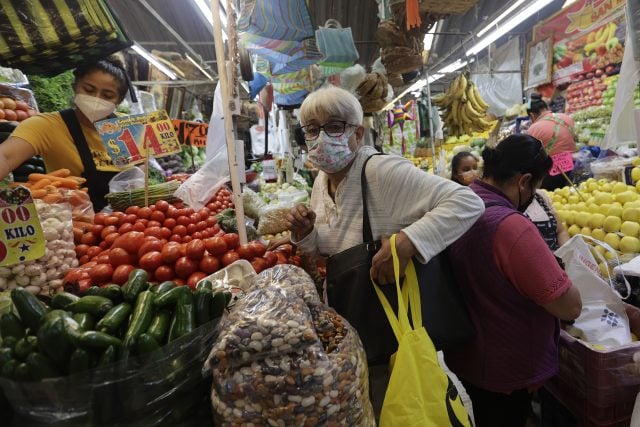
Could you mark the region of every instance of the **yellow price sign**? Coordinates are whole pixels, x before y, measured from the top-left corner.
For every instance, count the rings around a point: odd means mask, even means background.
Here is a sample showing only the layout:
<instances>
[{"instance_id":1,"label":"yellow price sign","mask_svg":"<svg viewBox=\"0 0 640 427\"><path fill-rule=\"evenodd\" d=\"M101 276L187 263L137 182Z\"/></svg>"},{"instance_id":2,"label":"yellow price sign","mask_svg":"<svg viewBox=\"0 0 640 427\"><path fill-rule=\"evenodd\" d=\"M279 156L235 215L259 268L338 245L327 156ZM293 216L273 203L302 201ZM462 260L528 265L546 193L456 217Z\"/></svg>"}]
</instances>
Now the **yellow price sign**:
<instances>
[{"instance_id":1,"label":"yellow price sign","mask_svg":"<svg viewBox=\"0 0 640 427\"><path fill-rule=\"evenodd\" d=\"M30 192L27 188L20 186L12 189L6 188L0 191L0 266L8 266L42 257L45 253L46 244L36 208Z\"/></svg>"}]
</instances>

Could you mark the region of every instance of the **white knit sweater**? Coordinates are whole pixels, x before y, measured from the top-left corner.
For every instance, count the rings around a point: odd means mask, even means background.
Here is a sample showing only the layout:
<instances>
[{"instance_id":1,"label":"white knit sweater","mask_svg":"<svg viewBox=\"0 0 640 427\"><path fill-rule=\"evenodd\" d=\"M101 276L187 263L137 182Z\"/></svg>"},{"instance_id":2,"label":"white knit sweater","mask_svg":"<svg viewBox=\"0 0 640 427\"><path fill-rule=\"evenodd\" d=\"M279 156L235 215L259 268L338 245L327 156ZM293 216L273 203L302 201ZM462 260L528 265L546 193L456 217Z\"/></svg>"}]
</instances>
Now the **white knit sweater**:
<instances>
[{"instance_id":1,"label":"white knit sweater","mask_svg":"<svg viewBox=\"0 0 640 427\"><path fill-rule=\"evenodd\" d=\"M403 157L392 155L374 156L367 165L367 194L369 215L374 240L403 230L419 252L419 261L426 262L444 249L470 228L484 211L484 202L471 190L446 179L423 172ZM361 171L365 160L376 151L372 147L362 146L358 151L355 159L347 175L337 187L334 203L328 192L328 176L321 171L314 184L311 199L311 207L316 214L315 226L312 232L296 244L304 253L329 256L350 248L363 242L363 207L361 193Z\"/></svg>"}]
</instances>

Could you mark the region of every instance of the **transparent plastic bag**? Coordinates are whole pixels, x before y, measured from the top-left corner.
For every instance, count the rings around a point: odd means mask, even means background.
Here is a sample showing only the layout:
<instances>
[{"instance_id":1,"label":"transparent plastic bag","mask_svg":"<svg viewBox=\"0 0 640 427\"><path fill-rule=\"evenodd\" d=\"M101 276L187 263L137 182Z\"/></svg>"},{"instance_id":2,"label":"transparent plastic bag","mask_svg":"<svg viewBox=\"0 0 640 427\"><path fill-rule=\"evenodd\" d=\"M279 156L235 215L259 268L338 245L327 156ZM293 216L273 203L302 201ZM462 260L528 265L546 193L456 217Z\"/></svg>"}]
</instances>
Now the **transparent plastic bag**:
<instances>
[{"instance_id":1,"label":"transparent plastic bag","mask_svg":"<svg viewBox=\"0 0 640 427\"><path fill-rule=\"evenodd\" d=\"M144 171L137 167L133 167L117 174L109 181L109 189L110 193L115 193L134 190L140 188L144 188L145 176Z\"/></svg>"},{"instance_id":2,"label":"transparent plastic bag","mask_svg":"<svg viewBox=\"0 0 640 427\"><path fill-rule=\"evenodd\" d=\"M212 349L207 364L213 376L211 399L217 422L222 426L251 425L268 425L272 426L305 425L322 426L331 425L369 426L374 424L372 408L368 396L368 372L364 350L355 329L332 309L320 302L312 280L300 268L282 265L265 271L255 278L251 289L219 324L220 337Z\"/></svg>"},{"instance_id":3,"label":"transparent plastic bag","mask_svg":"<svg viewBox=\"0 0 640 427\"><path fill-rule=\"evenodd\" d=\"M625 167L632 164L632 159L618 156L607 156L609 157L604 157L592 162L590 165L592 173L594 178L599 179L603 178L617 181L621 178Z\"/></svg>"},{"instance_id":4,"label":"transparent plastic bag","mask_svg":"<svg viewBox=\"0 0 640 427\"><path fill-rule=\"evenodd\" d=\"M216 193L229 179L229 170L226 152L220 153L209 160L195 173L188 179L175 191L174 196L182 200L183 202L197 211L204 207Z\"/></svg>"},{"instance_id":5,"label":"transparent plastic bag","mask_svg":"<svg viewBox=\"0 0 640 427\"><path fill-rule=\"evenodd\" d=\"M259 218L260 212L264 209L266 205L264 201L260 196L260 195L249 188L245 187L243 191L243 201L244 211L247 216L253 218Z\"/></svg>"},{"instance_id":6,"label":"transparent plastic bag","mask_svg":"<svg viewBox=\"0 0 640 427\"><path fill-rule=\"evenodd\" d=\"M36 207L46 243L45 255L35 260L31 260L10 266L0 267L0 290L11 289L22 287L34 294L49 295L58 289L62 289L62 279L69 269L78 265L73 238L72 213L71 205L66 203L48 204L36 198L34 202Z\"/></svg>"},{"instance_id":7,"label":"transparent plastic bag","mask_svg":"<svg viewBox=\"0 0 640 427\"><path fill-rule=\"evenodd\" d=\"M129 426L172 425L193 425L204 426L211 425L211 410L207 400L211 382L209 377L204 375L202 367L209 350L215 340L217 320L213 320L145 357L133 358L65 377L49 379L38 382L16 382L1 378L0 385L15 411L24 421L19 424L32 426L43 425L63 426L94 425Z\"/></svg>"}]
</instances>

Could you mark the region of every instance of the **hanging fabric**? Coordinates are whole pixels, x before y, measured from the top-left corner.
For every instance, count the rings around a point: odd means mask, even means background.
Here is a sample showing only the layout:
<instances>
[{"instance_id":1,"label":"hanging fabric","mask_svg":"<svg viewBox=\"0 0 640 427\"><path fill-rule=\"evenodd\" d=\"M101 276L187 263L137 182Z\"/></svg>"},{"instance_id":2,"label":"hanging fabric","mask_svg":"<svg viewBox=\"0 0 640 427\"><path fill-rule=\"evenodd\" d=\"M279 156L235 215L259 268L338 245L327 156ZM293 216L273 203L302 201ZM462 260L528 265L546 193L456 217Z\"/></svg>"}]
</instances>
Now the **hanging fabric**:
<instances>
[{"instance_id":1,"label":"hanging fabric","mask_svg":"<svg viewBox=\"0 0 640 427\"><path fill-rule=\"evenodd\" d=\"M269 39L276 40L301 41L314 36L314 31L311 19L305 0L245 0L238 23L238 32L246 32Z\"/></svg>"}]
</instances>

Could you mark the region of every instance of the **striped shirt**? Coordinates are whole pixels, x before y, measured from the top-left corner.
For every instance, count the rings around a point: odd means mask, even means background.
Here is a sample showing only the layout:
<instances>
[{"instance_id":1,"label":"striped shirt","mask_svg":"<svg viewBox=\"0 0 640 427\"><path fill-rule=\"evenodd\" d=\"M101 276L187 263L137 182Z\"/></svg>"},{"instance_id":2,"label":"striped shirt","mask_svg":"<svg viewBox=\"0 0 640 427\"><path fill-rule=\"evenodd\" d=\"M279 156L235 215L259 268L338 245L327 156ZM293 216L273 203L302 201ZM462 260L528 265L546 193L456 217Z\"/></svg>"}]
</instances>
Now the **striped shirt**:
<instances>
[{"instance_id":1,"label":"striped shirt","mask_svg":"<svg viewBox=\"0 0 640 427\"><path fill-rule=\"evenodd\" d=\"M404 231L419 253L419 261L426 262L444 249L471 227L484 211L484 203L473 191L454 182L422 171L404 158L394 155L374 156L367 165L367 195L369 215L374 239ZM363 209L360 178L363 164L368 157L376 152L372 147L361 146L346 176L337 187L334 201L328 193L328 177L324 172L320 172L314 183L311 199L311 207L316 214L315 226L312 232L296 244L304 253L329 256L350 248L363 242Z\"/></svg>"}]
</instances>

